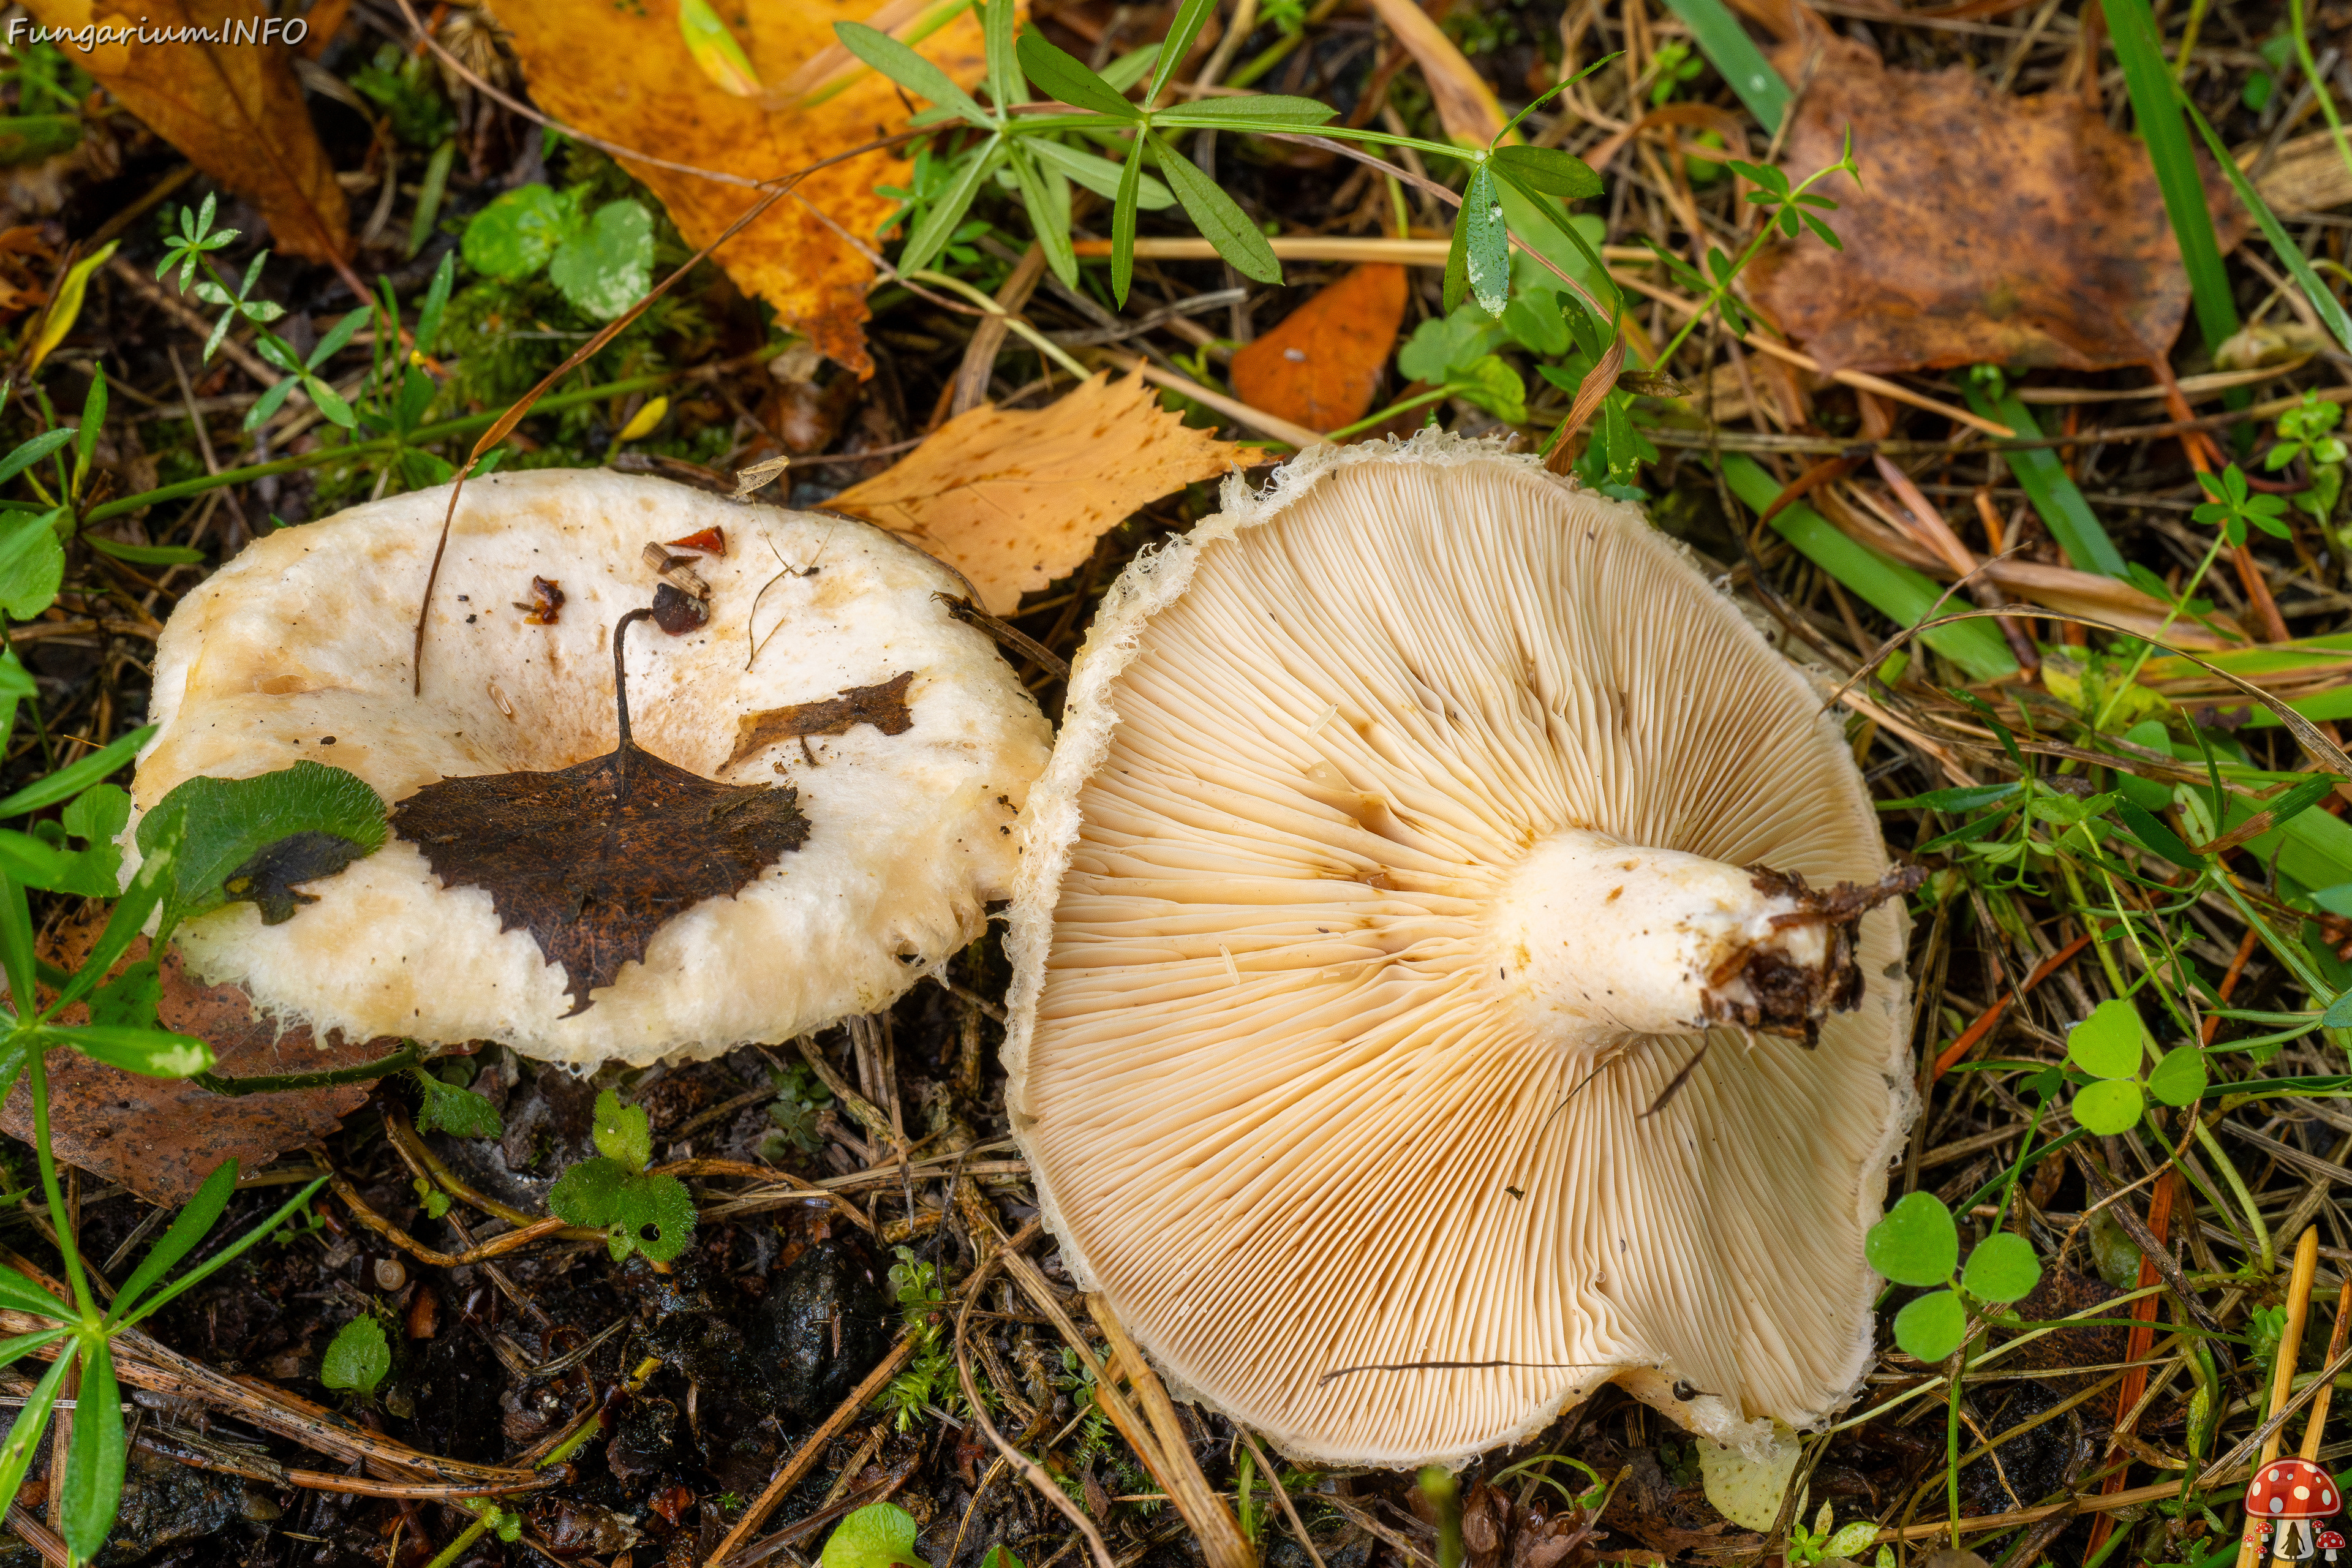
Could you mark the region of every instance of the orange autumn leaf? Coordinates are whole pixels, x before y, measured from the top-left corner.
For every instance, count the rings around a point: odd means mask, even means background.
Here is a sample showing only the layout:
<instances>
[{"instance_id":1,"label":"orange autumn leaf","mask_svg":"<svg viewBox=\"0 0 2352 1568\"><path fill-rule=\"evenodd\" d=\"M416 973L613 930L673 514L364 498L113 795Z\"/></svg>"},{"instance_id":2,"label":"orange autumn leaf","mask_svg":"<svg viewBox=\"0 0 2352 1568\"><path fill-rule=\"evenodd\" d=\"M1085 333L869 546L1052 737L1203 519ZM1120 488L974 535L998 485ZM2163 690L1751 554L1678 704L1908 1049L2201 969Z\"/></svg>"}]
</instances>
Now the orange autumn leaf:
<instances>
[{"instance_id":1,"label":"orange autumn leaf","mask_svg":"<svg viewBox=\"0 0 2352 1568\"><path fill-rule=\"evenodd\" d=\"M890 82L868 69L810 105L779 91L819 55L836 50L835 22L869 20L887 28L905 10L868 0L732 0L719 11L767 90L753 98L719 91L697 62L680 26L677 0L611 6L581 0L490 0L496 20L508 29L534 100L555 118L613 142L703 169L760 181L782 176L904 127L909 103ZM863 331L873 268L840 230L869 245L896 204L876 194L877 184L908 185L910 163L894 152L875 152L816 171L717 254L736 285L774 307L779 325L804 335L827 357L865 375L870 369ZM658 197L688 243L698 247L713 240L760 197L747 186L622 159ZM967 88L982 79L985 63L979 24L968 12L920 42L919 51Z\"/></svg>"},{"instance_id":2,"label":"orange autumn leaf","mask_svg":"<svg viewBox=\"0 0 2352 1568\"><path fill-rule=\"evenodd\" d=\"M1001 410L988 404L950 420L894 467L833 497L825 505L886 527L961 572L977 590L982 609L1002 616L1016 607L1021 595L1070 573L1087 558L1098 536L1142 506L1191 482L1215 477L1236 466L1233 445L1185 426L1138 375L1112 384L1100 372L1048 408L1034 412Z\"/></svg>"},{"instance_id":3,"label":"orange autumn leaf","mask_svg":"<svg viewBox=\"0 0 2352 1568\"><path fill-rule=\"evenodd\" d=\"M349 253L349 229L346 199L316 135L279 23L268 43L257 37L267 10L243 0L28 0L41 25L53 27L205 28L235 41L217 43L102 41L68 58L203 172L257 205L278 250L315 261L331 261Z\"/></svg>"},{"instance_id":4,"label":"orange autumn leaf","mask_svg":"<svg viewBox=\"0 0 2352 1568\"><path fill-rule=\"evenodd\" d=\"M1234 390L1245 403L1318 431L1332 430L1362 417L1370 406L1402 320L1407 298L1406 273L1402 266L1378 263L1358 266L1234 355L1231 368Z\"/></svg>"}]
</instances>

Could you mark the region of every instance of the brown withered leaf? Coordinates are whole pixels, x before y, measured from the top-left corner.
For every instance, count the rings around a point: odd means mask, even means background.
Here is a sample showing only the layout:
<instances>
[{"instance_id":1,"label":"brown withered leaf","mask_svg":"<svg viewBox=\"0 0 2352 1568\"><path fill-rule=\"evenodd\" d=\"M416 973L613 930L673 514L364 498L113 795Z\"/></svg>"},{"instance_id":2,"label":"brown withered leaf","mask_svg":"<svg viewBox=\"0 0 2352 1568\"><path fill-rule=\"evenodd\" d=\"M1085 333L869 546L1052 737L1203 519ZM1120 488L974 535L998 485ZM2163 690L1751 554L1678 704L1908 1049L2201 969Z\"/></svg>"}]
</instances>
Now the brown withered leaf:
<instances>
[{"instance_id":1,"label":"brown withered leaf","mask_svg":"<svg viewBox=\"0 0 2352 1568\"><path fill-rule=\"evenodd\" d=\"M737 742L725 766L730 766L779 741L800 737L844 734L858 723L871 724L887 737L911 730L914 721L905 697L914 675L910 669L877 685L843 689L836 698L746 713L739 720Z\"/></svg>"},{"instance_id":2,"label":"brown withered leaf","mask_svg":"<svg viewBox=\"0 0 2352 1568\"><path fill-rule=\"evenodd\" d=\"M765 181L901 129L911 108L889 81L867 69L820 103L782 91L814 57L835 47L835 23L869 20L877 0L738 0L719 9L769 91L756 98L718 91L688 51L674 0L626 5L585 4L581 0L492 0L491 10L510 37L535 102L558 119L625 146L705 169ZM870 237L894 207L875 187L908 184L910 163L894 152L877 152L816 170L719 252L717 258L740 288L774 306L781 327L805 334L822 353L863 375L871 369L862 333L873 268L845 235ZM745 187L624 159L660 199L688 243L698 247L716 239L761 194ZM921 41L919 51L966 88L981 79L985 63L978 22L968 12Z\"/></svg>"},{"instance_id":3,"label":"brown withered leaf","mask_svg":"<svg viewBox=\"0 0 2352 1568\"><path fill-rule=\"evenodd\" d=\"M231 1097L215 1094L192 1081L152 1078L121 1071L63 1049L48 1057L51 1135L58 1157L105 1180L119 1183L150 1202L174 1207L184 1203L221 1162L234 1156L248 1171L332 1132L370 1094L366 1082ZM280 1026L256 1014L244 992L233 985L207 986L188 974L175 948L160 963L157 1016L162 1027L207 1040L215 1054L215 1075L233 1079L320 1072L358 1066L399 1051L402 1041L387 1038L348 1043L336 1034L322 1050L308 1027ZM77 967L103 927L102 919L67 925L43 942L41 956L67 969ZM0 1131L26 1140L33 1135L29 1093L20 1082L0 1110ZM119 974L149 954L147 938L137 938L112 973ZM79 1005L63 1015L67 1023L85 1022L88 1007Z\"/></svg>"},{"instance_id":4,"label":"brown withered leaf","mask_svg":"<svg viewBox=\"0 0 2352 1568\"><path fill-rule=\"evenodd\" d=\"M349 253L348 213L345 197L313 128L288 45L253 41L206 44L108 42L71 57L139 119L184 153L197 168L257 205L277 249L315 261L329 261ZM184 26L245 31L249 41L266 12L240 0L31 0L30 9L45 26L144 26L151 30Z\"/></svg>"},{"instance_id":5,"label":"brown withered leaf","mask_svg":"<svg viewBox=\"0 0 2352 1568\"><path fill-rule=\"evenodd\" d=\"M592 1005L592 991L610 984L670 920L709 899L732 896L805 840L811 829L793 787L719 784L637 747L631 737L620 655L627 626L653 611L631 611L614 627L619 742L614 752L562 770L442 778L394 805L389 820L396 835L417 845L444 886L476 886L489 893L504 931L523 927L547 960L563 966L574 1016Z\"/></svg>"},{"instance_id":6,"label":"brown withered leaf","mask_svg":"<svg viewBox=\"0 0 2352 1568\"><path fill-rule=\"evenodd\" d=\"M1097 537L1140 507L1190 482L1215 477L1236 465L1233 447L1160 408L1153 390L1137 375L1112 384L1099 372L1051 405L1036 412L1005 411L987 404L950 420L894 467L833 497L827 506L889 529L963 573L991 615L1003 616L1017 607L1021 595L1067 574L1087 559Z\"/></svg>"},{"instance_id":7,"label":"brown withered leaf","mask_svg":"<svg viewBox=\"0 0 2352 1568\"><path fill-rule=\"evenodd\" d=\"M2144 144L2066 93L1997 98L1964 66L1930 75L1887 68L1863 45L1826 38L1822 64L1801 102L1780 165L1794 182L1837 160L1850 125L1863 189L1840 175L1821 188L1842 206L1823 215L1845 245L1836 252L1811 236L1767 249L1747 274L1750 297L1826 368L1886 373L1985 363L2094 370L2143 363L2169 350L2189 304L2187 279ZM2244 236L2248 219L2216 171L2207 170L2208 199L2225 250Z\"/></svg>"},{"instance_id":8,"label":"brown withered leaf","mask_svg":"<svg viewBox=\"0 0 2352 1568\"><path fill-rule=\"evenodd\" d=\"M1376 262L1356 267L1235 354L1231 368L1234 390L1246 404L1319 431L1328 431L1360 419L1370 409L1403 317L1408 291L1403 267Z\"/></svg>"}]
</instances>

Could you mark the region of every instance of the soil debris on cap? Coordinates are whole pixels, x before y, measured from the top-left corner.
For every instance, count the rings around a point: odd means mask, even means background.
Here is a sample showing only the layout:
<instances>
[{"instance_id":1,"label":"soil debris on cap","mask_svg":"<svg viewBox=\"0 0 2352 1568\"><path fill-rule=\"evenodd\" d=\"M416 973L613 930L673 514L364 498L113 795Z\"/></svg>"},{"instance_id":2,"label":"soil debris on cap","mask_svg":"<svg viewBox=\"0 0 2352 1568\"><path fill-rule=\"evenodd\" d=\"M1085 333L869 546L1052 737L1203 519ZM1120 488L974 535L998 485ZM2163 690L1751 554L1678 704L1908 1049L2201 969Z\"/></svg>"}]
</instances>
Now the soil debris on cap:
<instances>
[{"instance_id":1,"label":"soil debris on cap","mask_svg":"<svg viewBox=\"0 0 2352 1568\"><path fill-rule=\"evenodd\" d=\"M513 602L513 607L525 612L525 624L536 626L553 626L558 624L566 596L557 582L535 575L531 579L530 602Z\"/></svg>"}]
</instances>

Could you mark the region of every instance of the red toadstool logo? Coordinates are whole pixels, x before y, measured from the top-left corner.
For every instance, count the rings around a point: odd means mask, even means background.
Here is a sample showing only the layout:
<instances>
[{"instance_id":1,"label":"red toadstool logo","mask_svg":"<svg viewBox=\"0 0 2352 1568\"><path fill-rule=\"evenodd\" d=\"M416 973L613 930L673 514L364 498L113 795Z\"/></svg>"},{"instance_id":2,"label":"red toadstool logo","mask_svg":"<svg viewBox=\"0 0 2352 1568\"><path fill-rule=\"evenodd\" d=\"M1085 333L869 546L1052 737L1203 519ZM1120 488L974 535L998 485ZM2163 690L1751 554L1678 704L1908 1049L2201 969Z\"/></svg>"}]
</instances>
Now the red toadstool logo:
<instances>
[{"instance_id":1,"label":"red toadstool logo","mask_svg":"<svg viewBox=\"0 0 2352 1568\"><path fill-rule=\"evenodd\" d=\"M2331 1562L2344 1544L2343 1536L2332 1531L2315 1540L2314 1523L2336 1513L2342 1502L2334 1479L2315 1464L2299 1458L2283 1458L2262 1467L2250 1485L2244 1500L2250 1536L2278 1527L2277 1558L2284 1561L2306 1561L2324 1549Z\"/></svg>"}]
</instances>

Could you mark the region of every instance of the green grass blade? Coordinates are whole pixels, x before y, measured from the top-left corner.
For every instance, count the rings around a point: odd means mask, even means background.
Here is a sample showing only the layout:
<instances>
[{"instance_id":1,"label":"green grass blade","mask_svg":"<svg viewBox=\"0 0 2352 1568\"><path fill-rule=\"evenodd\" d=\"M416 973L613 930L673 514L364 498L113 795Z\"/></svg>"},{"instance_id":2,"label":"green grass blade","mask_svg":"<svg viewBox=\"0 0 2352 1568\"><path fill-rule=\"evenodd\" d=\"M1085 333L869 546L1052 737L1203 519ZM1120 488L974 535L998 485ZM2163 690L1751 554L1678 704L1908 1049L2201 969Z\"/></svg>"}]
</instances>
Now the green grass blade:
<instances>
[{"instance_id":1,"label":"green grass blade","mask_svg":"<svg viewBox=\"0 0 2352 1568\"><path fill-rule=\"evenodd\" d=\"M217 1222L236 1190L239 1163L232 1157L216 1167L131 1275L117 1291L116 1310L129 1310L205 1237Z\"/></svg>"},{"instance_id":2,"label":"green grass blade","mask_svg":"<svg viewBox=\"0 0 2352 1568\"><path fill-rule=\"evenodd\" d=\"M139 748L155 733L156 726L147 725L0 800L0 818L18 816L68 799L128 763Z\"/></svg>"},{"instance_id":3,"label":"green grass blade","mask_svg":"<svg viewBox=\"0 0 2352 1568\"><path fill-rule=\"evenodd\" d=\"M1943 587L1918 572L1880 555L1843 533L1811 508L1800 503L1784 508L1769 525L1836 581L1897 623L1910 626L1924 619L1944 596ZM2016 673L2018 666L1993 624L1979 620L1937 627L1921 634L1927 646L1949 659L1973 680L1990 681ZM1782 484L1751 459L1737 454L1722 458L1722 471L1733 492L1760 513L1781 494ZM1944 601L1947 612L1974 607L1965 602Z\"/></svg>"},{"instance_id":4,"label":"green grass blade","mask_svg":"<svg viewBox=\"0 0 2352 1568\"><path fill-rule=\"evenodd\" d=\"M2177 92L2147 0L2107 0L2105 14L2133 104L2139 132L2146 142L2189 281L2196 316L2208 350L2215 349L2239 330L2240 321L2208 208L2204 187L2179 109ZM2246 399L2244 389L2235 389L2238 403Z\"/></svg>"},{"instance_id":5,"label":"green grass blade","mask_svg":"<svg viewBox=\"0 0 2352 1568\"><path fill-rule=\"evenodd\" d=\"M2025 490L2048 530L2076 569L2119 578L2126 576L2125 560L2051 447L2000 450L1998 454ZM2040 435L2043 431L2029 408L2011 391L1997 400L1988 397L1974 383L1963 382L1963 392L1975 413L2004 424L2021 437Z\"/></svg>"},{"instance_id":6,"label":"green grass blade","mask_svg":"<svg viewBox=\"0 0 2352 1568\"><path fill-rule=\"evenodd\" d=\"M2264 237L2322 320L2344 348L2352 352L2352 321L2237 163L2208 121L2192 103L2184 102L2186 109L2234 191L2254 217Z\"/></svg>"},{"instance_id":7,"label":"green grass blade","mask_svg":"<svg viewBox=\"0 0 2352 1568\"><path fill-rule=\"evenodd\" d=\"M1666 0L1670 9L1688 26L1702 53L1767 132L1777 134L1793 96L1787 83L1769 62L1722 0Z\"/></svg>"}]
</instances>

